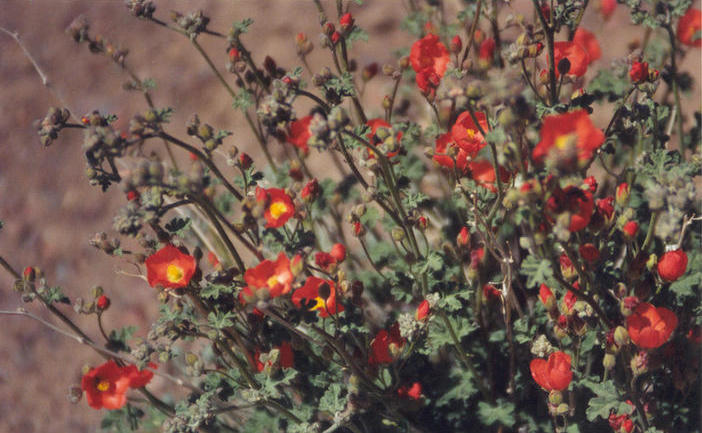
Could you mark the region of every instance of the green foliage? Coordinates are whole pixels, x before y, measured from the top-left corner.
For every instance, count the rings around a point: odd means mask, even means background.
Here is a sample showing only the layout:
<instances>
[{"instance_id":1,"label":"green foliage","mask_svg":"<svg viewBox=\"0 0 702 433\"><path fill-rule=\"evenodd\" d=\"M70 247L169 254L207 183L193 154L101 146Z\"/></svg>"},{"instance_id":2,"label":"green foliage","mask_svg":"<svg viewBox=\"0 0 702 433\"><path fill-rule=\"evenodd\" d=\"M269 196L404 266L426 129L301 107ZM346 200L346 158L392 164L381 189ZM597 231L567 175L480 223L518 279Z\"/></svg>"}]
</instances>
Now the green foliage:
<instances>
[{"instance_id":1,"label":"green foliage","mask_svg":"<svg viewBox=\"0 0 702 433\"><path fill-rule=\"evenodd\" d=\"M478 403L478 417L481 423L487 426L491 426L495 424L507 426L513 426L515 422L515 418L514 415L515 409L513 404L503 399L498 399L495 405L490 404L482 401Z\"/></svg>"},{"instance_id":2,"label":"green foliage","mask_svg":"<svg viewBox=\"0 0 702 433\"><path fill-rule=\"evenodd\" d=\"M348 398L348 395L339 383L331 383L319 402L319 410L327 412L332 415L343 410L346 406Z\"/></svg>"},{"instance_id":3,"label":"green foliage","mask_svg":"<svg viewBox=\"0 0 702 433\"><path fill-rule=\"evenodd\" d=\"M526 286L530 288L534 288L539 286L543 283L547 283L554 275L551 263L548 259L540 259L535 256L527 256L521 264L520 274L527 277Z\"/></svg>"},{"instance_id":4,"label":"green foliage","mask_svg":"<svg viewBox=\"0 0 702 433\"><path fill-rule=\"evenodd\" d=\"M596 395L589 400L586 412L587 419L592 422L599 417L604 419L608 418L611 410L618 414L631 414L633 407L624 401L617 391L617 389L612 381L608 381L601 383L594 382L590 380L583 380L582 384L593 392Z\"/></svg>"},{"instance_id":5,"label":"green foliage","mask_svg":"<svg viewBox=\"0 0 702 433\"><path fill-rule=\"evenodd\" d=\"M233 108L239 110L243 112L247 112L250 107L254 105L254 98L251 92L247 90L242 88L237 92L235 96L232 104Z\"/></svg>"}]
</instances>

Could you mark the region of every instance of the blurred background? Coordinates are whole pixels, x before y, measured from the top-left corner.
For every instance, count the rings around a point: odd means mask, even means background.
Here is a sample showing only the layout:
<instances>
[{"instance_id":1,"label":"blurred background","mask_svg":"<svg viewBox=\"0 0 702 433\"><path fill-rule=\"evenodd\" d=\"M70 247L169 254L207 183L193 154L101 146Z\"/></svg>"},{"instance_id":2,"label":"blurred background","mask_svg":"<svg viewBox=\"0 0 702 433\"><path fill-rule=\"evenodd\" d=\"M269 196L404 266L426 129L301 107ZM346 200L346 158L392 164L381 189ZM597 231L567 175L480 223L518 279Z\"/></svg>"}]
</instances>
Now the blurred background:
<instances>
[{"instance_id":1,"label":"blurred background","mask_svg":"<svg viewBox=\"0 0 702 433\"><path fill-rule=\"evenodd\" d=\"M131 116L146 109L144 98L138 93L121 90L127 76L107 57L90 54L85 45L76 45L64 30L81 13L89 19L92 36L100 34L117 46L130 49L127 62L140 78L153 78L158 86L152 93L157 107L175 107L169 133L185 139L185 122L196 111L204 122L235 132L225 143L236 145L264 166L264 162L240 112L233 111L230 99L203 60L184 37L130 15L122 0L1 0L0 5L0 27L16 32L49 80L50 90L46 88L17 42L0 32L0 218L6 224L0 233L0 254L19 271L29 265L41 267L51 285L60 285L71 299L80 296L90 299L90 287L101 284L113 305L103 316L108 329L131 324L139 327L138 335L144 335L157 312L156 292L140 279L123 275L119 271L135 272L129 264L98 252L87 243L91 235L102 230L111 233L112 217L126 200L118 185L105 193L89 185L84 175L81 131L68 129L47 149L40 145L34 124L52 106L61 106L57 94L77 117L95 110L118 115L117 129L126 129ZM0 315L0 431L56 433L97 431L102 413L89 408L84 400L74 407L67 399L69 386L79 384L83 365L102 363L98 354L26 318ZM255 22L243 39L259 65L268 54L281 66L289 70L301 64L295 54L294 37L299 32L306 32L317 48L307 57L314 71L331 64L327 52L319 49L317 12L312 0L265 0L197 1L157 0L156 17L168 22L171 9L184 13L202 8L211 19L209 28L226 33L232 23L250 17ZM372 62L394 63L393 51L410 46L414 38L400 28L408 7L404 0L365 0L363 8L352 8L356 22L371 35L368 43L355 43L352 53L360 67ZM620 5L612 18L605 23L594 6L589 8L582 25L597 34L603 49L603 57L595 67L606 67L614 58L628 55L627 43L642 37L641 31L630 25L626 9ZM391 82L380 74L367 86L363 101L371 117L382 115L381 98L390 91ZM231 84L235 80L223 71L227 56L224 40L203 35L198 39ZM0 274L0 310L13 310L21 305L18 294L12 291L12 278L4 272ZM691 50L681 67L700 80L700 50ZM319 177L335 175L319 163L319 156L312 150L309 165ZM94 321L77 320L92 337L98 334ZM685 105L699 110L699 97L691 96ZM461 1L446 1L447 11L456 10ZM512 8L529 8L529 1L514 1ZM331 17L335 18L332 1L323 1ZM36 304L27 308L49 318ZM273 153L278 155L280 144L271 143ZM700 95L696 86L692 95ZM406 91L413 92L412 82Z\"/></svg>"}]
</instances>

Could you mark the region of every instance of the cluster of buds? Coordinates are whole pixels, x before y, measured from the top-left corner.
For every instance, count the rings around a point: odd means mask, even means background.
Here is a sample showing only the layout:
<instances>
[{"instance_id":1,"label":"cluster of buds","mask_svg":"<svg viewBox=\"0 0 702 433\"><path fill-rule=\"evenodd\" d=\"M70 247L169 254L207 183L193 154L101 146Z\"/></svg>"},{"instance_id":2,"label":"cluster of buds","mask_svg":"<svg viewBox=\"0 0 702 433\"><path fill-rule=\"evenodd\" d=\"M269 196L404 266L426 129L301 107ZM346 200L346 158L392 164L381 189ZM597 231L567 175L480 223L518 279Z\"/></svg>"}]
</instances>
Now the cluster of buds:
<instances>
[{"instance_id":1,"label":"cluster of buds","mask_svg":"<svg viewBox=\"0 0 702 433\"><path fill-rule=\"evenodd\" d=\"M128 53L127 49L116 48L113 44L100 35L95 36L95 38L91 38L89 32L89 25L87 20L84 16L80 16L70 24L66 31L76 43L80 43L87 42L90 52L97 54L104 54L110 57L116 64L123 65Z\"/></svg>"},{"instance_id":2,"label":"cluster of buds","mask_svg":"<svg viewBox=\"0 0 702 433\"><path fill-rule=\"evenodd\" d=\"M303 58L311 52L314 48L312 42L308 38L306 34L301 32L296 35L295 42L296 51L298 55Z\"/></svg>"},{"instance_id":3,"label":"cluster of buds","mask_svg":"<svg viewBox=\"0 0 702 433\"><path fill-rule=\"evenodd\" d=\"M210 18L204 15L202 9L185 15L173 11L171 17L175 24L183 30L189 38L194 40L199 34L206 31Z\"/></svg>"},{"instance_id":4,"label":"cluster of buds","mask_svg":"<svg viewBox=\"0 0 702 433\"><path fill-rule=\"evenodd\" d=\"M149 0L126 0L126 6L130 13L136 17L150 19L155 11L156 7L153 1Z\"/></svg>"},{"instance_id":5,"label":"cluster of buds","mask_svg":"<svg viewBox=\"0 0 702 433\"><path fill-rule=\"evenodd\" d=\"M539 56L543 50L544 45L539 36L535 34L531 25L529 25L526 32L521 34L516 40L510 51L508 58L511 63L516 63L528 58L535 58Z\"/></svg>"},{"instance_id":6,"label":"cluster of buds","mask_svg":"<svg viewBox=\"0 0 702 433\"><path fill-rule=\"evenodd\" d=\"M62 108L51 107L48 111L47 115L40 121L37 129L41 144L48 147L58 136L59 131L66 127L66 125L70 117L70 113L68 109Z\"/></svg>"},{"instance_id":7,"label":"cluster of buds","mask_svg":"<svg viewBox=\"0 0 702 433\"><path fill-rule=\"evenodd\" d=\"M649 82L653 82L657 80L659 76L659 72L654 69L649 69L649 66L647 62L638 61L634 61L631 65L629 72L629 76L632 82L639 84Z\"/></svg>"},{"instance_id":8,"label":"cluster of buds","mask_svg":"<svg viewBox=\"0 0 702 433\"><path fill-rule=\"evenodd\" d=\"M315 113L310 123L309 129L311 135L308 141L308 145L319 148L325 148L331 144L337 137L340 132L350 124L350 118L343 108L336 105L326 117L319 112Z\"/></svg>"},{"instance_id":9,"label":"cluster of buds","mask_svg":"<svg viewBox=\"0 0 702 433\"><path fill-rule=\"evenodd\" d=\"M161 125L163 123L167 123L172 113L172 109L154 109L150 108L140 115L136 115L130 120L129 129L130 134L139 137L145 138L149 136L157 135L162 130Z\"/></svg>"},{"instance_id":10,"label":"cluster of buds","mask_svg":"<svg viewBox=\"0 0 702 433\"><path fill-rule=\"evenodd\" d=\"M602 361L605 369L610 370L614 368L616 364L616 356L622 347L626 346L630 341L629 335L627 329L622 326L617 326L615 329L611 330L607 333L606 340L605 354Z\"/></svg>"},{"instance_id":11,"label":"cluster of buds","mask_svg":"<svg viewBox=\"0 0 702 433\"><path fill-rule=\"evenodd\" d=\"M188 135L197 137L203 144L204 150L209 154L222 144L223 139L231 134L231 132L222 130L215 131L213 127L206 123L201 123L199 117L195 114L188 122L186 126L186 131Z\"/></svg>"},{"instance_id":12,"label":"cluster of buds","mask_svg":"<svg viewBox=\"0 0 702 433\"><path fill-rule=\"evenodd\" d=\"M270 94L264 98L257 112L258 116L269 131L275 135L283 136L287 128L287 124L295 118L292 106L292 103L296 95L293 88L280 80L273 81L273 88Z\"/></svg>"},{"instance_id":13,"label":"cluster of buds","mask_svg":"<svg viewBox=\"0 0 702 433\"><path fill-rule=\"evenodd\" d=\"M114 254L120 247L120 240L117 238L108 239L106 232L99 232L94 235L89 241L90 245L104 252L109 255Z\"/></svg>"}]
</instances>

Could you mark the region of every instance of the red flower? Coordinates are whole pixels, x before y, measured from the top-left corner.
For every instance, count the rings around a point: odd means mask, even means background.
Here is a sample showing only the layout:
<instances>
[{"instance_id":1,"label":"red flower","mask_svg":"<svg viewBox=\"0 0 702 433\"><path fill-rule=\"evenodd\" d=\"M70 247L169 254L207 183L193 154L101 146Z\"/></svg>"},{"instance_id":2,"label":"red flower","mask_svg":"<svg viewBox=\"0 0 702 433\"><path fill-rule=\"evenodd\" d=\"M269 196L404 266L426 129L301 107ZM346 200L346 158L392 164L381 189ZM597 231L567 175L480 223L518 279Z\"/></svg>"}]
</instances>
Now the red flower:
<instances>
[{"instance_id":1,"label":"red flower","mask_svg":"<svg viewBox=\"0 0 702 433\"><path fill-rule=\"evenodd\" d=\"M439 165L449 168L454 168L454 160L447 154L448 150L458 148L455 157L456 162L455 164L458 171L464 174L467 172L467 163L468 153L464 150L458 147L455 142L453 142L451 133L447 132L437 137L435 152L433 158Z\"/></svg>"},{"instance_id":2,"label":"red flower","mask_svg":"<svg viewBox=\"0 0 702 433\"><path fill-rule=\"evenodd\" d=\"M579 246L579 252L582 258L586 261L591 264L597 261L599 257L600 253L598 249L591 243L587 243Z\"/></svg>"},{"instance_id":3,"label":"red flower","mask_svg":"<svg viewBox=\"0 0 702 433\"><path fill-rule=\"evenodd\" d=\"M213 268L220 266L220 262L218 258L214 252L210 251L209 250L207 257L207 259L210 264Z\"/></svg>"},{"instance_id":4,"label":"red flower","mask_svg":"<svg viewBox=\"0 0 702 433\"><path fill-rule=\"evenodd\" d=\"M597 212L608 225L612 221L614 213L614 197L607 197L602 199L598 199L596 203Z\"/></svg>"},{"instance_id":5,"label":"red flower","mask_svg":"<svg viewBox=\"0 0 702 433\"><path fill-rule=\"evenodd\" d=\"M649 76L648 67L648 62L641 62L635 61L632 65L629 72L629 76L631 80L635 83L639 83L647 81Z\"/></svg>"},{"instance_id":6,"label":"red flower","mask_svg":"<svg viewBox=\"0 0 702 433\"><path fill-rule=\"evenodd\" d=\"M594 34L580 27L576 31L574 36L573 41L581 46L585 50L588 55L588 64L592 63L600 58L602 53L598 42Z\"/></svg>"},{"instance_id":7,"label":"red flower","mask_svg":"<svg viewBox=\"0 0 702 433\"><path fill-rule=\"evenodd\" d=\"M81 384L81 388L85 391L88 403L92 408L97 409L105 408L111 410L118 409L124 406L127 400L126 393L129 388L139 388L144 386L150 381L153 376L153 372L146 370L140 372L133 364L125 367L120 367L114 360L110 360L100 366L91 369L82 377ZM150 363L151 368L156 366Z\"/></svg>"},{"instance_id":8,"label":"red flower","mask_svg":"<svg viewBox=\"0 0 702 433\"><path fill-rule=\"evenodd\" d=\"M127 192L126 197L128 201L133 201L139 199L140 195L138 191L134 190L131 190Z\"/></svg>"},{"instance_id":9,"label":"red flower","mask_svg":"<svg viewBox=\"0 0 702 433\"><path fill-rule=\"evenodd\" d=\"M247 270L244 275L244 279L248 285L244 290L244 296L253 295L252 289L263 289L268 290L270 298L272 298L289 293L294 280L294 276L290 269L290 261L284 252L280 252L276 261L265 260L255 267Z\"/></svg>"},{"instance_id":10,"label":"red flower","mask_svg":"<svg viewBox=\"0 0 702 433\"><path fill-rule=\"evenodd\" d=\"M467 248L470 244L470 234L468 228L464 226L465 227L462 227L457 237L457 245L460 247Z\"/></svg>"},{"instance_id":11,"label":"red flower","mask_svg":"<svg viewBox=\"0 0 702 433\"><path fill-rule=\"evenodd\" d=\"M399 325L396 323L391 326L390 333L384 329L378 332L378 333L371 343L371 352L369 355L369 365L388 364L393 363L394 359L393 354L403 347L406 341L400 336Z\"/></svg>"},{"instance_id":12,"label":"red flower","mask_svg":"<svg viewBox=\"0 0 702 433\"><path fill-rule=\"evenodd\" d=\"M450 47L450 51L453 53L459 53L462 49L462 41L459 35L455 35L451 40Z\"/></svg>"},{"instance_id":13,"label":"red flower","mask_svg":"<svg viewBox=\"0 0 702 433\"><path fill-rule=\"evenodd\" d=\"M239 161L241 168L246 169L250 168L253 162L252 158L246 153L242 152L239 156Z\"/></svg>"},{"instance_id":14,"label":"red flower","mask_svg":"<svg viewBox=\"0 0 702 433\"><path fill-rule=\"evenodd\" d=\"M548 391L560 391L566 389L572 379L571 361L571 357L564 352L558 351L549 356L548 360L540 359L535 359L531 361L530 368L532 376L537 383L544 389Z\"/></svg>"},{"instance_id":15,"label":"red flower","mask_svg":"<svg viewBox=\"0 0 702 433\"><path fill-rule=\"evenodd\" d=\"M556 66L556 77L560 76L558 69L558 65L562 59L567 58L570 63L570 67L567 73L569 75L573 75L578 77L582 76L586 73L589 60L588 52L578 43L569 41L554 42L554 59Z\"/></svg>"},{"instance_id":16,"label":"red flower","mask_svg":"<svg viewBox=\"0 0 702 433\"><path fill-rule=\"evenodd\" d=\"M491 284L485 284L482 289L483 293L483 297L488 301L495 300L499 299L501 295L500 294L499 290L496 288Z\"/></svg>"},{"instance_id":17,"label":"red flower","mask_svg":"<svg viewBox=\"0 0 702 433\"><path fill-rule=\"evenodd\" d=\"M412 67L416 73L416 82L421 91L426 94L433 94L445 72L450 59L448 51L436 34L427 34L425 37L417 41L412 45L410 53L410 60Z\"/></svg>"},{"instance_id":18,"label":"red flower","mask_svg":"<svg viewBox=\"0 0 702 433\"><path fill-rule=\"evenodd\" d=\"M571 291L569 289L563 299L563 304L567 313L573 312L572 311L574 306L577 301L577 296Z\"/></svg>"},{"instance_id":19,"label":"red flower","mask_svg":"<svg viewBox=\"0 0 702 433\"><path fill-rule=\"evenodd\" d=\"M484 61L488 64L492 62L496 45L496 41L492 38L487 38L480 44L479 51L479 59Z\"/></svg>"},{"instance_id":20,"label":"red flower","mask_svg":"<svg viewBox=\"0 0 702 433\"><path fill-rule=\"evenodd\" d=\"M618 185L616 189L616 202L622 207L627 201L629 197L630 193L630 186L625 182Z\"/></svg>"},{"instance_id":21,"label":"red flower","mask_svg":"<svg viewBox=\"0 0 702 433\"><path fill-rule=\"evenodd\" d=\"M303 200L310 201L314 200L320 193L320 189L318 181L316 178L314 178L306 184L301 191L300 195Z\"/></svg>"},{"instance_id":22,"label":"red flower","mask_svg":"<svg viewBox=\"0 0 702 433\"><path fill-rule=\"evenodd\" d=\"M430 305L429 303L426 299L421 302L417 308L416 312L415 317L417 321L422 321L428 317L430 310Z\"/></svg>"},{"instance_id":23,"label":"red flower","mask_svg":"<svg viewBox=\"0 0 702 433\"><path fill-rule=\"evenodd\" d=\"M367 121L366 125L372 129L366 136L367 140L374 146L378 146L381 142L381 141L377 139L376 135L378 128L386 128L391 130L392 126L384 120L380 118L375 118ZM399 147L400 141L403 135L402 131L399 131L396 135L396 139ZM388 152L386 156L389 158L391 158L397 155L398 151ZM375 157L372 151L369 150L369 158L373 158Z\"/></svg>"},{"instance_id":24,"label":"red flower","mask_svg":"<svg viewBox=\"0 0 702 433\"><path fill-rule=\"evenodd\" d=\"M655 307L649 303L640 303L629 317L627 317L627 328L631 341L639 347L645 349L655 349L666 343L679 323L675 313L663 307Z\"/></svg>"},{"instance_id":25,"label":"red flower","mask_svg":"<svg viewBox=\"0 0 702 433\"><path fill-rule=\"evenodd\" d=\"M609 419L610 427L617 433L631 433L634 428L634 423L627 414L620 415L610 414Z\"/></svg>"},{"instance_id":26,"label":"red flower","mask_svg":"<svg viewBox=\"0 0 702 433\"><path fill-rule=\"evenodd\" d=\"M147 269L147 279L150 286L154 287L159 284L165 288L181 288L188 285L196 269L196 262L194 257L183 253L176 247L169 244L150 256L144 261Z\"/></svg>"},{"instance_id":27,"label":"red flower","mask_svg":"<svg viewBox=\"0 0 702 433\"><path fill-rule=\"evenodd\" d=\"M622 231L628 239L633 239L636 235L638 231L639 227L638 223L634 221L629 221L623 225L622 230Z\"/></svg>"},{"instance_id":28,"label":"red flower","mask_svg":"<svg viewBox=\"0 0 702 433\"><path fill-rule=\"evenodd\" d=\"M553 293L549 287L542 283L539 289L539 298L546 308L550 310L553 305L555 301L555 297Z\"/></svg>"},{"instance_id":29,"label":"red flower","mask_svg":"<svg viewBox=\"0 0 702 433\"><path fill-rule=\"evenodd\" d=\"M337 265L337 261L330 253L322 252L317 252L315 255L315 264L319 267L326 272L331 272L333 266Z\"/></svg>"},{"instance_id":30,"label":"red flower","mask_svg":"<svg viewBox=\"0 0 702 433\"><path fill-rule=\"evenodd\" d=\"M154 373L150 369L156 369L157 367L156 363L149 362L148 365L149 369L139 370L135 365L130 365L123 367L125 373L129 378L129 387L137 389L146 386L150 382L154 375Z\"/></svg>"},{"instance_id":31,"label":"red flower","mask_svg":"<svg viewBox=\"0 0 702 433\"><path fill-rule=\"evenodd\" d=\"M340 27L344 30L348 29L354 25L354 18L353 18L351 13L347 13L343 15L342 15L339 20Z\"/></svg>"},{"instance_id":32,"label":"red flower","mask_svg":"<svg viewBox=\"0 0 702 433\"><path fill-rule=\"evenodd\" d=\"M592 194L595 194L597 190L598 185L596 180L594 176L589 176L583 180L583 183L588 186L589 190Z\"/></svg>"},{"instance_id":33,"label":"red flower","mask_svg":"<svg viewBox=\"0 0 702 433\"><path fill-rule=\"evenodd\" d=\"M299 308L304 307L311 311L317 311L319 316L323 318L344 311L343 305L336 303L335 283L330 280L324 280L310 275L307 279L303 287L296 290L292 296L292 302ZM326 300L322 297L325 293L320 294L320 290L324 285L328 291Z\"/></svg>"},{"instance_id":34,"label":"red flower","mask_svg":"<svg viewBox=\"0 0 702 433\"><path fill-rule=\"evenodd\" d=\"M420 400L422 393L422 385L418 382L414 382L410 387L404 386L399 387L397 391L398 396L415 400Z\"/></svg>"},{"instance_id":35,"label":"red flower","mask_svg":"<svg viewBox=\"0 0 702 433\"><path fill-rule=\"evenodd\" d=\"M277 363L279 367L283 369L290 368L294 367L294 353L291 346L289 342L285 341L279 346L275 348L279 351ZM266 361L266 364L260 361L261 352L257 349L254 355L254 359L256 366L258 372L262 372L266 366L274 366L270 360Z\"/></svg>"},{"instance_id":36,"label":"red flower","mask_svg":"<svg viewBox=\"0 0 702 433\"><path fill-rule=\"evenodd\" d=\"M592 193L588 190L583 190L573 185L571 185L562 190L560 188L556 189L548 200L546 205L549 212L556 214L566 212L570 212L570 220L568 230L572 232L580 231L588 225L592 216L594 205Z\"/></svg>"},{"instance_id":37,"label":"red flower","mask_svg":"<svg viewBox=\"0 0 702 433\"><path fill-rule=\"evenodd\" d=\"M691 8L678 20L677 31L677 37L680 42L686 45L691 46L702 47L702 39L699 34L702 30L702 13L699 9Z\"/></svg>"},{"instance_id":38,"label":"red flower","mask_svg":"<svg viewBox=\"0 0 702 433\"><path fill-rule=\"evenodd\" d=\"M295 214L295 207L291 198L287 195L283 189L276 188L264 189L257 186L256 195L258 201L266 201L266 207L264 215L267 222L265 228L277 228L282 226Z\"/></svg>"},{"instance_id":39,"label":"red flower","mask_svg":"<svg viewBox=\"0 0 702 433\"><path fill-rule=\"evenodd\" d=\"M593 152L603 144L605 137L602 131L594 126L586 110L583 109L563 114L546 116L541 127L541 140L536 146L533 152L533 158L537 163L541 163L546 155L552 152L556 152L568 154L568 146L573 145L577 148L577 158L580 163L586 163L592 156Z\"/></svg>"},{"instance_id":40,"label":"red flower","mask_svg":"<svg viewBox=\"0 0 702 433\"><path fill-rule=\"evenodd\" d=\"M451 136L452 140L461 149L467 152L468 156L473 157L486 145L485 139L476 125L468 111L465 111L459 115L455 123L451 129ZM488 127L486 115L482 112L476 112L475 116L481 129L487 133Z\"/></svg>"},{"instance_id":41,"label":"red flower","mask_svg":"<svg viewBox=\"0 0 702 433\"><path fill-rule=\"evenodd\" d=\"M670 282L675 281L683 275L686 271L688 260L686 253L683 250L680 249L666 252L659 260L657 265L658 273L663 280Z\"/></svg>"},{"instance_id":42,"label":"red flower","mask_svg":"<svg viewBox=\"0 0 702 433\"><path fill-rule=\"evenodd\" d=\"M109 308L109 307L111 303L110 299L106 296L105 295L101 295L97 300L96 302L96 306L99 311L104 311Z\"/></svg>"},{"instance_id":43,"label":"red flower","mask_svg":"<svg viewBox=\"0 0 702 433\"><path fill-rule=\"evenodd\" d=\"M342 262L345 260L346 254L346 249L344 245L340 243L337 243L332 246L331 252L330 250L330 255L335 258L337 262Z\"/></svg>"},{"instance_id":44,"label":"red flower","mask_svg":"<svg viewBox=\"0 0 702 433\"><path fill-rule=\"evenodd\" d=\"M306 116L290 123L289 130L287 137L287 141L300 149L306 154L309 150L307 142L311 136L311 133L309 127L313 116Z\"/></svg>"},{"instance_id":45,"label":"red flower","mask_svg":"<svg viewBox=\"0 0 702 433\"><path fill-rule=\"evenodd\" d=\"M599 9L605 20L609 19L614 12L616 8L617 4L616 0L600 0Z\"/></svg>"},{"instance_id":46,"label":"red flower","mask_svg":"<svg viewBox=\"0 0 702 433\"><path fill-rule=\"evenodd\" d=\"M472 179L476 181L477 184L493 192L497 191L494 185L496 177L493 165L490 161L484 159L471 162L467 165L470 171ZM503 183L509 181L510 173L502 167L497 167L500 174L500 179Z\"/></svg>"}]
</instances>

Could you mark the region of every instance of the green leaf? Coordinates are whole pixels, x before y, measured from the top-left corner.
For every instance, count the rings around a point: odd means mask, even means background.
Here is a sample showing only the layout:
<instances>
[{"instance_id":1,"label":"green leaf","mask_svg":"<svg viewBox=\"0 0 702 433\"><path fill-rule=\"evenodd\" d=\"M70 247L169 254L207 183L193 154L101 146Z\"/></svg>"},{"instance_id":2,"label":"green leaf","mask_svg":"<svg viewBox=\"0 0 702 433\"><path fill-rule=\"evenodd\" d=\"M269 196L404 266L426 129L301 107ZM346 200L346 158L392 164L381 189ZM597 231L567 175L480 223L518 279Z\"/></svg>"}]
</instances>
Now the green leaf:
<instances>
[{"instance_id":1,"label":"green leaf","mask_svg":"<svg viewBox=\"0 0 702 433\"><path fill-rule=\"evenodd\" d=\"M595 395L588 403L586 414L587 419L592 422L599 417L607 420L611 411L613 411L618 414L629 414L633 411L633 407L621 399L613 382L609 381L603 383L599 383L588 380L583 380L582 384L591 390Z\"/></svg>"},{"instance_id":2,"label":"green leaf","mask_svg":"<svg viewBox=\"0 0 702 433\"><path fill-rule=\"evenodd\" d=\"M250 92L245 89L241 89L235 96L233 103L233 107L242 111L245 112L254 104L254 100L253 96Z\"/></svg>"},{"instance_id":3,"label":"green leaf","mask_svg":"<svg viewBox=\"0 0 702 433\"><path fill-rule=\"evenodd\" d=\"M338 383L334 383L329 386L319 402L319 410L328 412L332 415L343 410L346 406L348 398L348 394L343 391L342 385ZM344 396L341 396L343 392Z\"/></svg>"},{"instance_id":4,"label":"green leaf","mask_svg":"<svg viewBox=\"0 0 702 433\"><path fill-rule=\"evenodd\" d=\"M478 402L478 417L483 424L487 426L498 424L510 427L514 425L515 421L514 412L514 404L503 399L498 399L495 406L490 405L489 403L483 402Z\"/></svg>"},{"instance_id":5,"label":"green leaf","mask_svg":"<svg viewBox=\"0 0 702 433\"><path fill-rule=\"evenodd\" d=\"M254 20L250 18L247 18L241 21L235 22L234 22L232 26L238 33L245 33L247 32L249 27L254 23Z\"/></svg>"},{"instance_id":6,"label":"green leaf","mask_svg":"<svg viewBox=\"0 0 702 433\"><path fill-rule=\"evenodd\" d=\"M235 287L219 284L209 284L200 290L200 297L207 299L219 299L220 295L233 293Z\"/></svg>"},{"instance_id":7,"label":"green leaf","mask_svg":"<svg viewBox=\"0 0 702 433\"><path fill-rule=\"evenodd\" d=\"M208 316L208 322L213 328L221 330L222 329L233 326L233 323L231 319L235 317L234 313L230 311L224 312L219 311L215 312L210 312Z\"/></svg>"},{"instance_id":8,"label":"green leaf","mask_svg":"<svg viewBox=\"0 0 702 433\"><path fill-rule=\"evenodd\" d=\"M446 406L450 405L452 401L467 401L473 396L478 393L478 388L474 385L475 377L471 371L459 368L453 368L449 376L452 380L453 385L447 392L443 393L436 403L437 406Z\"/></svg>"},{"instance_id":9,"label":"green leaf","mask_svg":"<svg viewBox=\"0 0 702 433\"><path fill-rule=\"evenodd\" d=\"M521 264L520 274L526 276L527 280L526 284L528 288L534 288L541 284L546 282L553 277L554 273L549 260L545 259L539 259L534 256L528 256Z\"/></svg>"}]
</instances>

